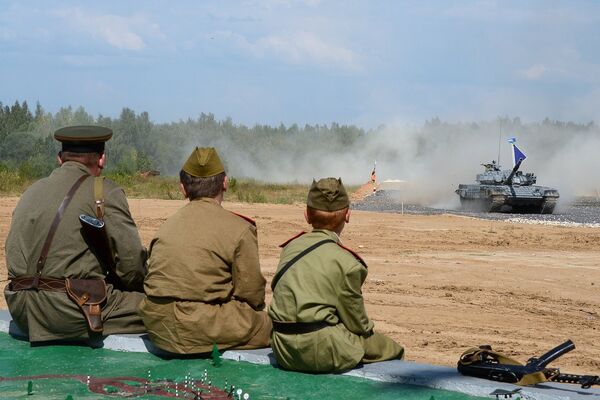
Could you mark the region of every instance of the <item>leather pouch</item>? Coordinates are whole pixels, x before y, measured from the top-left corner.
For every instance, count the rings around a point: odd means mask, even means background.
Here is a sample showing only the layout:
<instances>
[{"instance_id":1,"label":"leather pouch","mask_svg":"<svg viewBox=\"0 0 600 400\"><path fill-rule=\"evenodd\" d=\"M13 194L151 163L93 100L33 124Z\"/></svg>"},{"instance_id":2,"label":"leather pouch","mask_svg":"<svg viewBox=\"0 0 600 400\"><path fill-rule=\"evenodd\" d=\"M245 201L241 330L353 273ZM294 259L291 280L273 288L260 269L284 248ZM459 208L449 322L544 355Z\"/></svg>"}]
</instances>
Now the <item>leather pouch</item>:
<instances>
[{"instance_id":1,"label":"leather pouch","mask_svg":"<svg viewBox=\"0 0 600 400\"><path fill-rule=\"evenodd\" d=\"M84 315L88 324L90 331L95 332L102 332L103 326L101 312L101 305L106 301L107 293L107 288L104 280L98 279L80 279L68 278L64 280L68 297L76 303Z\"/></svg>"}]
</instances>

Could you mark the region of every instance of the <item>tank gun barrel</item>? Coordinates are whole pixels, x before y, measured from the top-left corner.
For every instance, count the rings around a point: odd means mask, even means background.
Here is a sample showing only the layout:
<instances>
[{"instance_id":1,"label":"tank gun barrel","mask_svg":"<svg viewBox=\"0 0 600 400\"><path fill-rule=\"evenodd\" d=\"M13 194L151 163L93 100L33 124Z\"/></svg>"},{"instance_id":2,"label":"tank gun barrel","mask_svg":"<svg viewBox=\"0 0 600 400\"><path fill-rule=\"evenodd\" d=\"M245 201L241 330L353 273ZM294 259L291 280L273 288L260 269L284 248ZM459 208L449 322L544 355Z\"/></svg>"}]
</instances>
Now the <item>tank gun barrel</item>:
<instances>
[{"instance_id":1,"label":"tank gun barrel","mask_svg":"<svg viewBox=\"0 0 600 400\"><path fill-rule=\"evenodd\" d=\"M512 170L508 177L506 179L504 183L506 185L512 185L512 181L514 177L514 176L519 169L523 159L520 159L515 165Z\"/></svg>"}]
</instances>

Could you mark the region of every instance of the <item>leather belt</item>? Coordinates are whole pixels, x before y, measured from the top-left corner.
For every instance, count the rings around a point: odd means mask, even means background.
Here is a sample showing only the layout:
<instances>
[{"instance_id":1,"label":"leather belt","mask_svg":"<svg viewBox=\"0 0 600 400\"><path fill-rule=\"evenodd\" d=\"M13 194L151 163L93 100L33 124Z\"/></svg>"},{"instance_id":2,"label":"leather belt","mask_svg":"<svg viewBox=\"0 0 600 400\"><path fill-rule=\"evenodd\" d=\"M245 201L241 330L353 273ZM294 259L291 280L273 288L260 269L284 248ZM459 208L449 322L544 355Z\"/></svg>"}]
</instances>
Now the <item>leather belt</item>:
<instances>
[{"instance_id":1,"label":"leather belt","mask_svg":"<svg viewBox=\"0 0 600 400\"><path fill-rule=\"evenodd\" d=\"M191 300L184 299L176 297L166 296L156 296L146 295L147 299L155 303L161 304L165 304L177 302L192 302L200 304L213 305L221 305L226 304L232 300L215 300L211 301Z\"/></svg>"},{"instance_id":2,"label":"leather belt","mask_svg":"<svg viewBox=\"0 0 600 400\"><path fill-rule=\"evenodd\" d=\"M273 330L279 333L288 334L302 334L314 332L324 328L333 325L331 325L324 321L308 322L291 322L273 321Z\"/></svg>"},{"instance_id":3,"label":"leather belt","mask_svg":"<svg viewBox=\"0 0 600 400\"><path fill-rule=\"evenodd\" d=\"M19 277L10 279L9 290L16 291L35 289L40 290L58 292L66 292L65 280L63 279L44 277L32 276L34 277Z\"/></svg>"}]
</instances>

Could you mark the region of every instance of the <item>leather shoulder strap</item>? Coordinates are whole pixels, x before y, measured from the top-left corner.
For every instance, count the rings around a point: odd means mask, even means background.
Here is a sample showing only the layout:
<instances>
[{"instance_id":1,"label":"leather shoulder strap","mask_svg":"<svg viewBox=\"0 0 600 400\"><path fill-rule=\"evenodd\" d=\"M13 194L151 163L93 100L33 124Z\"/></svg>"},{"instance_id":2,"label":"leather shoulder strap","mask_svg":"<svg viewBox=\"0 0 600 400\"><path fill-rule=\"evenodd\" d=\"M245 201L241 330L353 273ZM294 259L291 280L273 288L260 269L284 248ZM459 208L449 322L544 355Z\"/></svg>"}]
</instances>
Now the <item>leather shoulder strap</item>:
<instances>
[{"instance_id":1,"label":"leather shoulder strap","mask_svg":"<svg viewBox=\"0 0 600 400\"><path fill-rule=\"evenodd\" d=\"M71 201L73 196L82 183L89 175L86 174L81 176L71 187L65 196L59 207L49 230L36 266L36 277L39 277L47 259L49 249L57 229L62 219L64 212ZM37 287L37 281L36 283L35 287Z\"/></svg>"},{"instance_id":2,"label":"leather shoulder strap","mask_svg":"<svg viewBox=\"0 0 600 400\"><path fill-rule=\"evenodd\" d=\"M94 186L94 193L96 212L96 216L98 220L103 220L104 214L104 201L103 192L104 176L99 176L95 177Z\"/></svg>"},{"instance_id":3,"label":"leather shoulder strap","mask_svg":"<svg viewBox=\"0 0 600 400\"><path fill-rule=\"evenodd\" d=\"M321 241L320 241L307 248L298 254L285 265L274 277L271 284L271 289L273 290L281 278L290 267L307 254L311 252L317 248L327 243L337 243L331 239L326 239Z\"/></svg>"}]
</instances>

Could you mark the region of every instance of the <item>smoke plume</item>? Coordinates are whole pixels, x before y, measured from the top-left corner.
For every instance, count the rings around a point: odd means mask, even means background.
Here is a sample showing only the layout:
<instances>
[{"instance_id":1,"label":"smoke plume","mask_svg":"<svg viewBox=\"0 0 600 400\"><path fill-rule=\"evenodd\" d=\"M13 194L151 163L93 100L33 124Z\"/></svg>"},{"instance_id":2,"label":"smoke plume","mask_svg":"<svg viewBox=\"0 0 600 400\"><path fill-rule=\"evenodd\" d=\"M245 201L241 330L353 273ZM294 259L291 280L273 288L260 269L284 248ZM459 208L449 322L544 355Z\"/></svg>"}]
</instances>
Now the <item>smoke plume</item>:
<instances>
[{"instance_id":1,"label":"smoke plume","mask_svg":"<svg viewBox=\"0 0 600 400\"><path fill-rule=\"evenodd\" d=\"M377 176L379 181L391 179L403 180L401 195L405 201L426 205L452 208L458 206L458 196L453 192L459 183L473 183L476 174L483 170L482 163L498 160L505 170L512 168L512 153L507 138L516 137L518 146L527 156L521 167L522 171L536 173L539 185L555 187L560 191L562 205L568 202L576 195L597 195L600 188L600 129L592 123L586 125L548 121L525 124L518 119L501 118L494 121L471 123L446 123L433 119L420 127L396 125L361 133L345 143L315 132L290 133L276 138L269 138L268 147L259 137L246 142L226 136L215 136L207 143L204 137L202 145L216 146L225 159L229 175L269 182L309 182L314 178L330 176L341 177L347 184L362 184L368 181L375 159L377 163Z\"/></svg>"}]
</instances>

